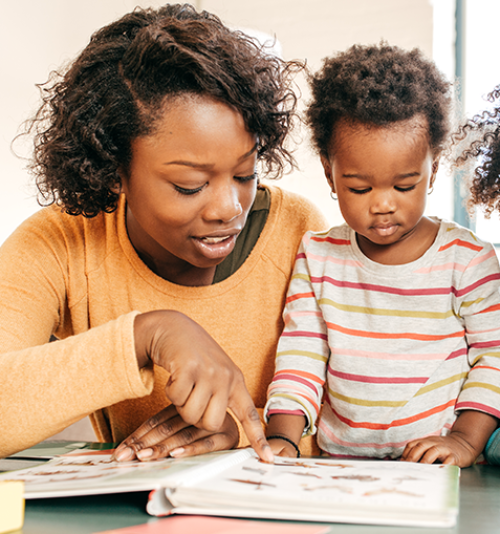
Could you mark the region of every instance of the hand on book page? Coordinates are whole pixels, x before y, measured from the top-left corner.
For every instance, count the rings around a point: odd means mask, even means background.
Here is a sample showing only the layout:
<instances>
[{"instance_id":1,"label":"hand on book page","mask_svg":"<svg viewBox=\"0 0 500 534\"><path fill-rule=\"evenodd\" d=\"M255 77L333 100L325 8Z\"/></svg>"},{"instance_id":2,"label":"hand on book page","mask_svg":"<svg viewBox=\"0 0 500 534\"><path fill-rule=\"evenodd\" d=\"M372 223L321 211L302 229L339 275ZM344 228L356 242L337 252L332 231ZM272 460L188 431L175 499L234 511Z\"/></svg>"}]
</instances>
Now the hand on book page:
<instances>
[{"instance_id":1,"label":"hand on book page","mask_svg":"<svg viewBox=\"0 0 500 534\"><path fill-rule=\"evenodd\" d=\"M181 457L197 455L219 450L226 450L234 448L238 442L238 428L233 418L228 413L221 428L218 432L212 432L190 425L183 420L175 406L170 405L145 422L124 441L116 450L114 456L119 461L129 461L136 458L142 461L151 461L169 456L176 457Z\"/></svg>"},{"instance_id":2,"label":"hand on book page","mask_svg":"<svg viewBox=\"0 0 500 534\"><path fill-rule=\"evenodd\" d=\"M211 434L218 433L226 421L227 409L231 409L241 423L251 445L260 458L266 462L273 462L273 455L265 437L258 413L246 386L242 372L213 338L197 323L182 313L170 310L157 310L137 315L134 324L134 335L137 358L140 367L153 363L165 369L170 375L165 388L166 396L177 409L178 414L187 425L201 429ZM133 434L127 438L117 452L116 460L129 460L135 457L142 459L151 459L155 451L150 448L174 433L168 424L154 416L146 424L152 428L159 427L154 439L148 440L146 446ZM209 452L217 449L210 440L204 440L211 445L202 452ZM155 457L164 457L169 453L162 449ZM149 449L146 453L136 454L141 449ZM187 443L198 440L197 435ZM226 443L223 448L228 448Z\"/></svg>"},{"instance_id":3,"label":"hand on book page","mask_svg":"<svg viewBox=\"0 0 500 534\"><path fill-rule=\"evenodd\" d=\"M103 532L94 534L214 534L325 534L330 530L329 526L256 521L198 516L176 516L155 522Z\"/></svg>"}]
</instances>

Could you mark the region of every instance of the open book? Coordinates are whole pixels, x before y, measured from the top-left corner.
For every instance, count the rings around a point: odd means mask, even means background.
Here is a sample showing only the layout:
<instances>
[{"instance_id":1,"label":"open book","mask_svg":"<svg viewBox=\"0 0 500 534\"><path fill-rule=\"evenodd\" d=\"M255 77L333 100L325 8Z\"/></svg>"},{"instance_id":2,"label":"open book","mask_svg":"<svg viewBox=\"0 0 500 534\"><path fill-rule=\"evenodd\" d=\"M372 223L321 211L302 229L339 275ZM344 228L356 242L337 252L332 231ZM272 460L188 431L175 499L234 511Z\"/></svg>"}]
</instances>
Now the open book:
<instances>
[{"instance_id":1,"label":"open book","mask_svg":"<svg viewBox=\"0 0 500 534\"><path fill-rule=\"evenodd\" d=\"M290 459L277 457L274 464L263 464L250 449L209 454L185 459L166 459L148 463L134 462L119 463L111 462L108 450L85 453L76 451L52 460L41 466L0 475L0 479L24 480L26 489L25 498L55 497L152 490L147 508L150 515L193 514L308 521L418 526L449 527L455 525L458 509L459 467L383 461L354 461L323 458Z\"/></svg>"}]
</instances>

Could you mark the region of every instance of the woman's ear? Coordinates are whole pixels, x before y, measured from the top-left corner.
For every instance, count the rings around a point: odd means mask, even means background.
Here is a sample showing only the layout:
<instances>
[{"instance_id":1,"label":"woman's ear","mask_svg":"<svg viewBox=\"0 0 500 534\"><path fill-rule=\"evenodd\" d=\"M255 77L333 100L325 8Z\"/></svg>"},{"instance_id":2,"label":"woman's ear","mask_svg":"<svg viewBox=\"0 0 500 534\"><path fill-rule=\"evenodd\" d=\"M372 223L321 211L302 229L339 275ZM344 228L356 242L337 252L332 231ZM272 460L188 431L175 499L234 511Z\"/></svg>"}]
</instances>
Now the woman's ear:
<instances>
[{"instance_id":1,"label":"woman's ear","mask_svg":"<svg viewBox=\"0 0 500 534\"><path fill-rule=\"evenodd\" d=\"M110 188L112 192L119 195L122 191L122 185L124 173L122 169L120 167L117 172L118 178L115 184Z\"/></svg>"},{"instance_id":2,"label":"woman's ear","mask_svg":"<svg viewBox=\"0 0 500 534\"><path fill-rule=\"evenodd\" d=\"M329 160L326 156L322 155L321 154L320 158L324 171L327 180L331 188L333 193L335 193L335 187L332 174L332 170L331 165Z\"/></svg>"}]
</instances>

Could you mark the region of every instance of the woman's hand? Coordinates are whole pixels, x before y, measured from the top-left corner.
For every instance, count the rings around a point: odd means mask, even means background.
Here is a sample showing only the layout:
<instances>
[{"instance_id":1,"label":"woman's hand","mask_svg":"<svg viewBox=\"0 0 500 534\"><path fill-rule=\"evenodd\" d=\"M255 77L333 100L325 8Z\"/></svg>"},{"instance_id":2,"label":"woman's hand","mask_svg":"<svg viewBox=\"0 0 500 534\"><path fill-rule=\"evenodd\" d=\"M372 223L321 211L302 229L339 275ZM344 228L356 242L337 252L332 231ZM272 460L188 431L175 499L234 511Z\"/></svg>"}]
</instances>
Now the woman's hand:
<instances>
[{"instance_id":1,"label":"woman's hand","mask_svg":"<svg viewBox=\"0 0 500 534\"><path fill-rule=\"evenodd\" d=\"M168 398L176 408L182 422L174 421L176 432L191 426L205 432L204 436L198 433L192 442L210 435L227 435L227 407L231 408L243 427L252 447L263 461L273 462L273 455L265 437L258 413L246 388L242 373L213 338L198 324L180 312L168 310L158 310L136 316L134 327L136 354L140 368L151 362L162 367L171 374L165 389ZM227 442L228 438L218 437L217 444L223 439Z\"/></svg>"},{"instance_id":2,"label":"woman's hand","mask_svg":"<svg viewBox=\"0 0 500 534\"><path fill-rule=\"evenodd\" d=\"M136 458L142 461L149 461L169 456L178 457L191 456L219 450L225 450L233 448L237 445L239 436L237 426L233 418L227 413L219 432L213 433L188 424L180 416L175 406L170 405L144 423L118 446L113 456L119 461L129 461Z\"/></svg>"}]
</instances>

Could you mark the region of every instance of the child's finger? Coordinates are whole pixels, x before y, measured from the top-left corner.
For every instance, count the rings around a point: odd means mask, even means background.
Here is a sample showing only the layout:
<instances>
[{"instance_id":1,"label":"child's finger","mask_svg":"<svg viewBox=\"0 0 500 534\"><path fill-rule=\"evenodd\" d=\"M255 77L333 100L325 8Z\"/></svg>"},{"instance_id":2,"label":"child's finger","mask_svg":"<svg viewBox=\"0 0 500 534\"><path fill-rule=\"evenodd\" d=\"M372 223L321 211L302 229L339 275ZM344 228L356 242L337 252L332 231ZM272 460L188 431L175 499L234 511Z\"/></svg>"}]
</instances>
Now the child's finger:
<instances>
[{"instance_id":1,"label":"child's finger","mask_svg":"<svg viewBox=\"0 0 500 534\"><path fill-rule=\"evenodd\" d=\"M439 460L441 460L448 456L449 452L447 449L443 449L437 446L431 445L425 452L418 461L419 463L428 464L432 464Z\"/></svg>"},{"instance_id":2,"label":"child's finger","mask_svg":"<svg viewBox=\"0 0 500 534\"><path fill-rule=\"evenodd\" d=\"M400 460L411 462L418 462L420 458L426 449L424 444L420 440L415 440L415 441L408 443L404 450Z\"/></svg>"},{"instance_id":3,"label":"child's finger","mask_svg":"<svg viewBox=\"0 0 500 534\"><path fill-rule=\"evenodd\" d=\"M407 444L402 454L401 459L401 460L405 461L410 454L411 452L418 443L418 441L412 441Z\"/></svg>"}]
</instances>

